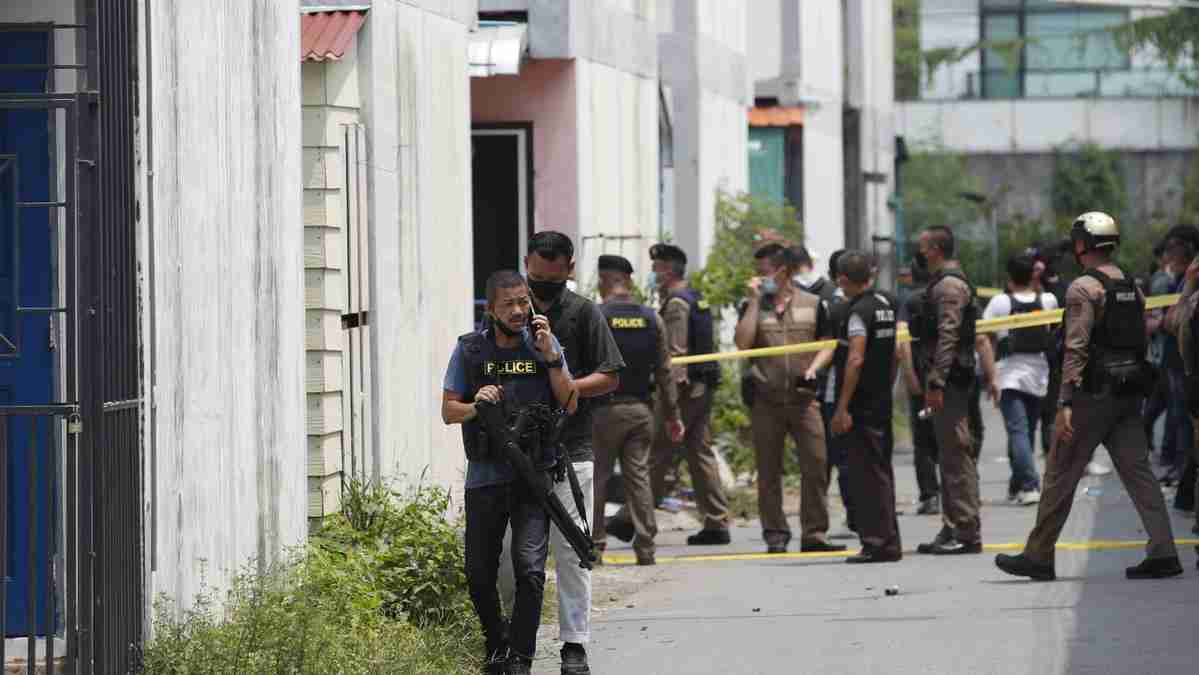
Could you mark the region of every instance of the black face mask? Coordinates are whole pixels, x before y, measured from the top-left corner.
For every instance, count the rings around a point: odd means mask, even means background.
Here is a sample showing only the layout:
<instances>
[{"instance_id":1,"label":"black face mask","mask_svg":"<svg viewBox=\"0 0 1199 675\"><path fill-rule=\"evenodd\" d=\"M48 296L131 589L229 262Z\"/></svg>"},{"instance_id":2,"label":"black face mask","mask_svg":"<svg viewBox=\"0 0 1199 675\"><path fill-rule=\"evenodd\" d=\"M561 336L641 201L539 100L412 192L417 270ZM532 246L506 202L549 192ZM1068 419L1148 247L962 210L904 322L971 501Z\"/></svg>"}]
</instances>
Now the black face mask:
<instances>
[{"instance_id":1,"label":"black face mask","mask_svg":"<svg viewBox=\"0 0 1199 675\"><path fill-rule=\"evenodd\" d=\"M913 253L913 259L917 267L923 269L927 269L928 265L928 260L926 255L918 250Z\"/></svg>"},{"instance_id":2,"label":"black face mask","mask_svg":"<svg viewBox=\"0 0 1199 675\"><path fill-rule=\"evenodd\" d=\"M514 330L509 327L507 323L495 318L493 322L497 329L506 336L510 338L521 335L521 330Z\"/></svg>"},{"instance_id":3,"label":"black face mask","mask_svg":"<svg viewBox=\"0 0 1199 675\"><path fill-rule=\"evenodd\" d=\"M532 293L540 300L547 303L555 301L562 293L566 286L566 281L547 281L529 280L528 285Z\"/></svg>"}]
</instances>

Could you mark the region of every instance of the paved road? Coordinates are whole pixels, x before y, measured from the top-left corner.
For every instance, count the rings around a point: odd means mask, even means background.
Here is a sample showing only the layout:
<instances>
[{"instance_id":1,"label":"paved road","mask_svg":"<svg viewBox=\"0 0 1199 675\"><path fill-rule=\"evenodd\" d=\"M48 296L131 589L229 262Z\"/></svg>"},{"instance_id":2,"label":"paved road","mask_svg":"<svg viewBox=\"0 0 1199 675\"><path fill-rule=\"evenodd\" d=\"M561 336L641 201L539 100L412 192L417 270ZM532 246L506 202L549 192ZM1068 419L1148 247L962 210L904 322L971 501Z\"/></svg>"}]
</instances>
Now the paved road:
<instances>
[{"instance_id":1,"label":"paved road","mask_svg":"<svg viewBox=\"0 0 1199 675\"><path fill-rule=\"evenodd\" d=\"M591 659L596 675L660 673L1004 673L1191 673L1199 661L1199 573L1193 544L1181 547L1186 574L1171 580L1131 582L1123 578L1123 567L1139 562L1143 550L1116 543L1144 538L1131 503L1115 475L1087 478L1082 485L1100 487L1102 495L1079 495L1062 540L1091 545L1058 552L1056 584L1033 583L1005 576L993 567L994 552L1007 543L1018 549L1035 518L1033 507L1006 506L1006 442L999 419L990 412L982 467L986 553L980 556L937 558L909 554L897 565L848 566L840 557L760 556L764 546L756 526L735 529L733 546L701 551L744 559L667 561L652 570L652 581L596 617ZM938 518L915 516L913 506L900 506L908 511L900 523L906 550L932 537L939 525ZM667 533L660 538L660 559L700 553L684 545L685 533ZM915 490L910 454L896 457L901 496L911 497ZM1173 511L1176 538L1193 541L1192 518ZM901 588L898 597L886 597L883 590L892 584ZM625 552L614 539L608 557Z\"/></svg>"}]
</instances>

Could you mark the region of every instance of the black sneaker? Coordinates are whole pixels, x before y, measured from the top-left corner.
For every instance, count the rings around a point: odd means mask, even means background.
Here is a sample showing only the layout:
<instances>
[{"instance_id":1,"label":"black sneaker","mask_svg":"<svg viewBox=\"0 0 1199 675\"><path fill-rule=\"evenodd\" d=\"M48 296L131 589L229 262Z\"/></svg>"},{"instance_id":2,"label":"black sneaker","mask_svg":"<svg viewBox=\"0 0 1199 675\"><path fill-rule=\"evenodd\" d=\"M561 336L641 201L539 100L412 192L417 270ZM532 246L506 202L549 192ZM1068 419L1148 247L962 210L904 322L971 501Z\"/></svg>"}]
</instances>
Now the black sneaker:
<instances>
[{"instance_id":1,"label":"black sneaker","mask_svg":"<svg viewBox=\"0 0 1199 675\"><path fill-rule=\"evenodd\" d=\"M531 675L531 661L520 657L512 657L509 661L507 673L510 675Z\"/></svg>"},{"instance_id":2,"label":"black sneaker","mask_svg":"<svg viewBox=\"0 0 1199 675\"><path fill-rule=\"evenodd\" d=\"M934 555L957 555L978 554L982 553L982 545L981 541L968 543L960 541L952 537L949 541L933 544L930 553Z\"/></svg>"},{"instance_id":3,"label":"black sneaker","mask_svg":"<svg viewBox=\"0 0 1199 675\"><path fill-rule=\"evenodd\" d=\"M605 524L607 533L621 541L627 543L633 540L635 532L633 524L628 520L608 518Z\"/></svg>"},{"instance_id":4,"label":"black sneaker","mask_svg":"<svg viewBox=\"0 0 1199 675\"><path fill-rule=\"evenodd\" d=\"M727 529L707 529L705 528L698 533L688 537L687 544L694 546L727 545L731 543L731 538Z\"/></svg>"},{"instance_id":5,"label":"black sneaker","mask_svg":"<svg viewBox=\"0 0 1199 675\"><path fill-rule=\"evenodd\" d=\"M997 554L995 561L996 566L1005 573L1015 576L1027 577L1037 581L1052 581L1057 579L1053 565L1038 563L1028 558L1022 553L1014 556L1003 554Z\"/></svg>"},{"instance_id":6,"label":"black sneaker","mask_svg":"<svg viewBox=\"0 0 1199 675\"><path fill-rule=\"evenodd\" d=\"M508 675L509 649L503 649L494 651L488 655L483 664L481 672L485 675Z\"/></svg>"},{"instance_id":7,"label":"black sneaker","mask_svg":"<svg viewBox=\"0 0 1199 675\"><path fill-rule=\"evenodd\" d=\"M654 554L645 554L647 555L638 554L636 557L636 564L639 566L652 566L656 565L656 560Z\"/></svg>"},{"instance_id":8,"label":"black sneaker","mask_svg":"<svg viewBox=\"0 0 1199 675\"><path fill-rule=\"evenodd\" d=\"M847 550L847 547L843 545L833 544L823 541L814 541L801 544L801 553L827 552L831 553L836 552L843 552Z\"/></svg>"},{"instance_id":9,"label":"black sneaker","mask_svg":"<svg viewBox=\"0 0 1199 675\"><path fill-rule=\"evenodd\" d=\"M848 564L862 564L896 562L902 560L902 553L898 551L886 551L864 546L858 554L847 557L845 562Z\"/></svg>"},{"instance_id":10,"label":"black sneaker","mask_svg":"<svg viewBox=\"0 0 1199 675\"><path fill-rule=\"evenodd\" d=\"M948 528L943 527L934 538L932 542L919 544L917 547L917 553L922 554L933 554L934 548L951 540L954 538L952 533Z\"/></svg>"},{"instance_id":11,"label":"black sneaker","mask_svg":"<svg viewBox=\"0 0 1199 675\"><path fill-rule=\"evenodd\" d=\"M916 511L917 515L940 515L941 513L940 500L938 496L934 496L921 501Z\"/></svg>"},{"instance_id":12,"label":"black sneaker","mask_svg":"<svg viewBox=\"0 0 1199 675\"><path fill-rule=\"evenodd\" d=\"M575 643L566 643L563 647L560 654L561 658L561 675L590 675L590 671L587 659L587 655L583 645Z\"/></svg>"},{"instance_id":13,"label":"black sneaker","mask_svg":"<svg viewBox=\"0 0 1199 675\"><path fill-rule=\"evenodd\" d=\"M1159 579L1177 576L1184 572L1177 556L1170 557L1146 559L1136 566L1126 569L1126 579Z\"/></svg>"}]
</instances>

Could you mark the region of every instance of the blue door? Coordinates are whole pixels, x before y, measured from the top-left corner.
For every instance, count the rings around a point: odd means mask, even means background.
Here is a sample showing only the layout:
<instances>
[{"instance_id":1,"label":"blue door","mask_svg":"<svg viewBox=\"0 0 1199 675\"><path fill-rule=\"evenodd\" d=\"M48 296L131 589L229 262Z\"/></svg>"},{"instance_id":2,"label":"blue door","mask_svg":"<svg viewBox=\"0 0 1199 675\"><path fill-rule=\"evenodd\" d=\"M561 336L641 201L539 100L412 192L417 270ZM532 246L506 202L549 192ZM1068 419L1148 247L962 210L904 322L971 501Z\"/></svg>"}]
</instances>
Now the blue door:
<instances>
[{"instance_id":1,"label":"blue door","mask_svg":"<svg viewBox=\"0 0 1199 675\"><path fill-rule=\"evenodd\" d=\"M52 165L50 115L46 109L18 110L0 108L0 404L48 404L54 402L54 359L49 316L47 312L22 312L19 308L46 308L54 305L54 270L50 210ZM4 515L7 535L5 557L6 635L28 635L33 627L40 636L52 630L54 612L47 599L55 517L50 513L55 487L54 437L47 418L40 418L36 430L29 418L11 417L8 424ZM0 64L47 64L50 37L45 31L5 31L0 42ZM0 93L43 93L48 89L45 70L0 70ZM31 602L37 602L35 626L31 626L27 618ZM31 499L37 506L31 514Z\"/></svg>"}]
</instances>

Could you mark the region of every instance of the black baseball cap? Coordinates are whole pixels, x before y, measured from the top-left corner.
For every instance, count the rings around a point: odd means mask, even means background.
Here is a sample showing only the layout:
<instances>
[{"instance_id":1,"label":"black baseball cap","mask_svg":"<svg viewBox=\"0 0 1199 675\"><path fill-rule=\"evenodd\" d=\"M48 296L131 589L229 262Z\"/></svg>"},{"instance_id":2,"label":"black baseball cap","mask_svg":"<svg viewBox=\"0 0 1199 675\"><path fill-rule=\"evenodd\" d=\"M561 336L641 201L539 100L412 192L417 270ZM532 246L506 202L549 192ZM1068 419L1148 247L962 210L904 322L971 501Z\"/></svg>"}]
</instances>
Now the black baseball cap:
<instances>
[{"instance_id":1,"label":"black baseball cap","mask_svg":"<svg viewBox=\"0 0 1199 675\"><path fill-rule=\"evenodd\" d=\"M619 255L604 254L599 256L598 263L598 267L599 271L614 271L632 275L634 271L632 266L629 260Z\"/></svg>"},{"instance_id":2,"label":"black baseball cap","mask_svg":"<svg viewBox=\"0 0 1199 675\"><path fill-rule=\"evenodd\" d=\"M659 243L651 246L649 253L652 260L676 261L685 264L687 263L687 257L684 251L677 246L665 243Z\"/></svg>"}]
</instances>

